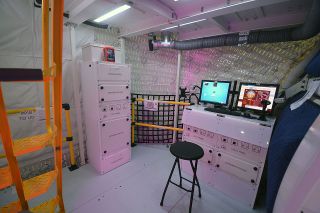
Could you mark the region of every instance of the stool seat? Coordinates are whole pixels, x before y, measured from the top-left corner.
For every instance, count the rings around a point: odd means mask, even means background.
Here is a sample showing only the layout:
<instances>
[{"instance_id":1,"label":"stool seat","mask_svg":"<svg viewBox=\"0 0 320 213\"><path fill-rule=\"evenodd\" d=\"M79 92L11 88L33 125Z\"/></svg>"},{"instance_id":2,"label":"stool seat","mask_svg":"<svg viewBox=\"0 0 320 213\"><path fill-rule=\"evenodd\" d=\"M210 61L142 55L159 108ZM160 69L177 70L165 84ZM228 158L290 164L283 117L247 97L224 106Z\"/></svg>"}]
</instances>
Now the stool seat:
<instances>
[{"instance_id":1,"label":"stool seat","mask_svg":"<svg viewBox=\"0 0 320 213\"><path fill-rule=\"evenodd\" d=\"M176 157L164 190L160 204L162 207L163 203L167 189L170 183L188 192L192 192L191 193L189 208L189 213L191 213L192 207L194 190L195 186L197 186L199 191L199 198L201 198L201 191L199 182L197 176L197 170L198 160L204 156L204 152L200 145L188 142L177 142L173 144L172 144L170 148L170 153ZM192 181L181 176L180 159L189 161L193 172L193 177ZM176 165L178 165L180 181L177 183L171 180L172 176L173 173ZM182 180L188 181L188 182L192 184L191 188L190 190L186 188L182 185ZM195 164L193 164L193 161L195 161Z\"/></svg>"},{"instance_id":2,"label":"stool seat","mask_svg":"<svg viewBox=\"0 0 320 213\"><path fill-rule=\"evenodd\" d=\"M187 160L197 160L203 157L204 153L203 149L198 145L193 143L187 142L177 142L173 144L172 144L170 148L170 152L176 157L180 159Z\"/></svg>"}]
</instances>

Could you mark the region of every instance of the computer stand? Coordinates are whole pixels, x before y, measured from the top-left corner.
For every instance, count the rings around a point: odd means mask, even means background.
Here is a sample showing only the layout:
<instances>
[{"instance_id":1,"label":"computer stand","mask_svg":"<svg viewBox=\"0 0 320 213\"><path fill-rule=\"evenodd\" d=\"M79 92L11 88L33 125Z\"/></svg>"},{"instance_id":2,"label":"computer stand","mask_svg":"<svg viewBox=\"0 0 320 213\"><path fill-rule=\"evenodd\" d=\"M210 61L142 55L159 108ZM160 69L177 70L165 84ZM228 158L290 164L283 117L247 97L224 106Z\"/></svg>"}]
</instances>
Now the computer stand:
<instances>
[{"instance_id":1,"label":"computer stand","mask_svg":"<svg viewBox=\"0 0 320 213\"><path fill-rule=\"evenodd\" d=\"M261 103L263 105L263 109L262 113L259 118L259 120L264 121L268 120L266 118L266 110L267 106L271 104L271 102L267 100L262 100Z\"/></svg>"},{"instance_id":2,"label":"computer stand","mask_svg":"<svg viewBox=\"0 0 320 213\"><path fill-rule=\"evenodd\" d=\"M231 99L229 107L228 106L229 111L236 111L236 107L232 106L234 105L235 95L239 95L239 93L240 92L236 91L237 83L237 81L234 81L233 88L230 92L231 96Z\"/></svg>"},{"instance_id":3,"label":"computer stand","mask_svg":"<svg viewBox=\"0 0 320 213\"><path fill-rule=\"evenodd\" d=\"M200 101L198 96L194 93L191 93L189 97L189 101L191 104L191 99L193 95L195 97L197 101L196 104L199 105ZM191 105L193 105L192 103Z\"/></svg>"},{"instance_id":4,"label":"computer stand","mask_svg":"<svg viewBox=\"0 0 320 213\"><path fill-rule=\"evenodd\" d=\"M244 111L242 116L246 118L253 118L250 113L246 112L245 113Z\"/></svg>"}]
</instances>

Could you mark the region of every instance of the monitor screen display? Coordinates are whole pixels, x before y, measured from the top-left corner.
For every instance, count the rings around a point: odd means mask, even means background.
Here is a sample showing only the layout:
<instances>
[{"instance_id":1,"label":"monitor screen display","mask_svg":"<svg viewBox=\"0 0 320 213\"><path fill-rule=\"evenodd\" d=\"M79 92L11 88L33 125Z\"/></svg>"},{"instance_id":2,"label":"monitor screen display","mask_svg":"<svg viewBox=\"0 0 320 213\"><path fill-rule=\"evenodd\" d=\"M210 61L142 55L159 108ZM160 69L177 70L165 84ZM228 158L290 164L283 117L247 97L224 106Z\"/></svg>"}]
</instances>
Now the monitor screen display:
<instances>
[{"instance_id":1,"label":"monitor screen display","mask_svg":"<svg viewBox=\"0 0 320 213\"><path fill-rule=\"evenodd\" d=\"M240 108L255 110L262 111L263 107L261 103L262 100L267 100L271 102L271 104L267 106L266 111L268 112L272 112L273 107L275 98L278 90L279 85L269 84L240 83L240 89L237 103L237 107Z\"/></svg>"},{"instance_id":2,"label":"monitor screen display","mask_svg":"<svg viewBox=\"0 0 320 213\"><path fill-rule=\"evenodd\" d=\"M209 103L223 105L227 105L228 103L229 91L231 83L232 82L224 81L217 81L203 80L202 82L200 96L200 101L204 103Z\"/></svg>"}]
</instances>

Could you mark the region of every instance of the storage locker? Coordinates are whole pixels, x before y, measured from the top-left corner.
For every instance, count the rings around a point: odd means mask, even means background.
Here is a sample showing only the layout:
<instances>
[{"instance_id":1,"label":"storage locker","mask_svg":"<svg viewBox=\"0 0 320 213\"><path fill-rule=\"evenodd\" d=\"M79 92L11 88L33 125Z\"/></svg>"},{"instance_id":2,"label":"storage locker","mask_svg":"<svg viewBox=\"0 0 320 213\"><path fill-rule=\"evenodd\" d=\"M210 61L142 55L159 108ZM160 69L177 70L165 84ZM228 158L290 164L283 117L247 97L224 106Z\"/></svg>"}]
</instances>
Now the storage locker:
<instances>
[{"instance_id":1,"label":"storage locker","mask_svg":"<svg viewBox=\"0 0 320 213\"><path fill-rule=\"evenodd\" d=\"M128 70L126 65L121 65L105 66L105 64L97 64L98 73L98 77L99 81L115 82L120 83L120 82L124 82L128 83L130 80L130 70Z\"/></svg>"},{"instance_id":2,"label":"storage locker","mask_svg":"<svg viewBox=\"0 0 320 213\"><path fill-rule=\"evenodd\" d=\"M252 184L256 184L257 176L258 178L259 170L260 168L256 165L249 163L238 158L236 158L228 154L220 152L219 154L221 155L219 162L219 168L229 174L236 176L241 179L247 182L251 182Z\"/></svg>"},{"instance_id":3,"label":"storage locker","mask_svg":"<svg viewBox=\"0 0 320 213\"><path fill-rule=\"evenodd\" d=\"M127 148L131 145L130 140L130 131L126 130L129 129L131 125L131 121L129 117L125 117L123 118L117 119L104 121L100 122L101 142L101 148L103 152L103 153L107 154L107 156L113 153L115 153L123 149Z\"/></svg>"},{"instance_id":4,"label":"storage locker","mask_svg":"<svg viewBox=\"0 0 320 213\"><path fill-rule=\"evenodd\" d=\"M131 157L131 140L130 136L131 130L130 87L130 67L127 65L110 64L102 62L83 62L81 67L81 82L83 101L83 110L86 126L87 144L89 163L101 174L109 171L129 161Z\"/></svg>"},{"instance_id":5,"label":"storage locker","mask_svg":"<svg viewBox=\"0 0 320 213\"><path fill-rule=\"evenodd\" d=\"M130 98L130 89L129 84L115 85L102 84L98 86L99 90L99 94L100 102L114 101L125 100L129 100Z\"/></svg>"}]
</instances>

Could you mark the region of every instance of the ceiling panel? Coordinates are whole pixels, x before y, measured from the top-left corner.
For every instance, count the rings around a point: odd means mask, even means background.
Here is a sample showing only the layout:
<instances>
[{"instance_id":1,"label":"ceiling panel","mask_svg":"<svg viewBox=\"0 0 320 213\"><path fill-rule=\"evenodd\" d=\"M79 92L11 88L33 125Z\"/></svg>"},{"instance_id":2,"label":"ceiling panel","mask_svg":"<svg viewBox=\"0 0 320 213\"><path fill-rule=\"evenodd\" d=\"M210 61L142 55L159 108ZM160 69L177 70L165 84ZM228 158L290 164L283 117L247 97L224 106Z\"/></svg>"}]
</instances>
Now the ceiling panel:
<instances>
[{"instance_id":1,"label":"ceiling panel","mask_svg":"<svg viewBox=\"0 0 320 213\"><path fill-rule=\"evenodd\" d=\"M256 22L261 24L261 29L265 27L270 27L270 23L275 22L274 25L276 25L276 22L283 24L287 23L290 24L290 20L284 22L283 18L286 17L290 18L291 17L297 16L296 20L291 19L293 24L299 23L304 19L311 6L312 0L307 0L303 1L299 0L295 0L272 5L238 12L229 14L223 16L223 19L230 25L234 26L238 25L247 27L243 30L247 30L248 26L251 24L256 27L254 23ZM240 27L236 27L237 31Z\"/></svg>"},{"instance_id":2,"label":"ceiling panel","mask_svg":"<svg viewBox=\"0 0 320 213\"><path fill-rule=\"evenodd\" d=\"M284 26L294 24L301 23L304 19L311 6L312 0L289 0L282 3L279 3L268 6L258 7L253 9L234 12L215 18L214 20L210 18L206 21L188 25L170 30L171 31L177 31L182 33L195 34L198 33L191 33L192 31L209 33L213 34L217 32L222 33L227 33L229 25L237 30L241 30L242 25L246 31L251 25L255 28L259 27L263 28L279 24ZM169 20L165 17L158 14L153 8L150 2L157 1L176 12L179 18L190 17L197 14L201 14L201 12L212 11L216 9L224 8L241 3L240 10L246 1L242 0L182 0L176 1L172 0L150 0L149 6L143 3L146 0L130 0L132 8L105 21L101 24L107 24L115 27L119 27L123 34L135 32L152 32L154 28L158 30L174 25L170 25L171 21L180 24L186 22L185 20L176 22L175 19ZM80 16L87 17L87 19L93 20L98 17L128 2L129 1L123 0L65 0L65 10L71 10L76 6L82 2L89 1L94 1L94 3L81 12ZM262 0L256 0L255 2L262 2ZM296 13L298 18L293 18ZM286 22L282 18L287 18Z\"/></svg>"},{"instance_id":3,"label":"ceiling panel","mask_svg":"<svg viewBox=\"0 0 320 213\"><path fill-rule=\"evenodd\" d=\"M70 11L71 10L85 0L65 0L64 3L64 9L66 13L69 13Z\"/></svg>"},{"instance_id":4,"label":"ceiling panel","mask_svg":"<svg viewBox=\"0 0 320 213\"><path fill-rule=\"evenodd\" d=\"M178 18L182 18L192 14L198 13L226 6L238 3L243 2L243 0L181 0L177 1L171 0L162 0L160 1L167 5L171 8L177 13L178 17Z\"/></svg>"},{"instance_id":5,"label":"ceiling panel","mask_svg":"<svg viewBox=\"0 0 320 213\"><path fill-rule=\"evenodd\" d=\"M264 8L265 11L268 17L269 16L276 15L286 13L286 14L293 13L298 13L302 11L306 11L306 12L310 9L312 4L312 0L291 0L291 1L268 6Z\"/></svg>"}]
</instances>

